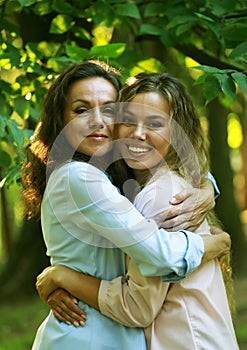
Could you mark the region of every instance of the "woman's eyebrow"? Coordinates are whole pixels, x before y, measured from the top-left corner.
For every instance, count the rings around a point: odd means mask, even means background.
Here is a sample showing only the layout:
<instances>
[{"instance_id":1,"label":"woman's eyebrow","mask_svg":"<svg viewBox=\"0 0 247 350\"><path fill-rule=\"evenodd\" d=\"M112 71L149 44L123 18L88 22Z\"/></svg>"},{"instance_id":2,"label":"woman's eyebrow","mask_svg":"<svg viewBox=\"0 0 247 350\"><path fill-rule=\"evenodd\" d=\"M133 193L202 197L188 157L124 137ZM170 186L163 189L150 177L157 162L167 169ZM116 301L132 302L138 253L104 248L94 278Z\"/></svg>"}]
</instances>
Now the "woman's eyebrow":
<instances>
[{"instance_id":1,"label":"woman's eyebrow","mask_svg":"<svg viewBox=\"0 0 247 350\"><path fill-rule=\"evenodd\" d=\"M78 102L83 103L88 105L91 103L89 101L81 99L76 99L71 102L73 103L77 103Z\"/></svg>"},{"instance_id":2,"label":"woman's eyebrow","mask_svg":"<svg viewBox=\"0 0 247 350\"><path fill-rule=\"evenodd\" d=\"M128 114L133 116L134 115L136 114L134 113L129 110L128 111L128 107L124 107L123 110L124 113L128 113Z\"/></svg>"},{"instance_id":3,"label":"woman's eyebrow","mask_svg":"<svg viewBox=\"0 0 247 350\"><path fill-rule=\"evenodd\" d=\"M163 114L165 115L162 114L160 115L153 115L147 116L144 118L149 119L165 119L169 118L169 115Z\"/></svg>"},{"instance_id":4,"label":"woman's eyebrow","mask_svg":"<svg viewBox=\"0 0 247 350\"><path fill-rule=\"evenodd\" d=\"M72 103L76 103L78 102L83 103L89 105L91 104L91 101L86 100L82 99L76 99L72 101ZM106 101L101 104L104 105L116 103L116 101L114 100L109 100L111 101Z\"/></svg>"}]
</instances>

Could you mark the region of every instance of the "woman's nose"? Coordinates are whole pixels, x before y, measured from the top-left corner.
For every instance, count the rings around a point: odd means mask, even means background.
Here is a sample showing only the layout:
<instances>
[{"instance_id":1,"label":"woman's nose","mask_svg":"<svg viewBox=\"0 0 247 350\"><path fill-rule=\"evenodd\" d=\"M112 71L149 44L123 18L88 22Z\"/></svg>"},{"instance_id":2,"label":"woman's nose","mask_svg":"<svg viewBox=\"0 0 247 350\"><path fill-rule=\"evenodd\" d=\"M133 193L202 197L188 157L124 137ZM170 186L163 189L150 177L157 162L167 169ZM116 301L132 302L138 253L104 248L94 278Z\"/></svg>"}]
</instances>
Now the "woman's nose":
<instances>
[{"instance_id":1,"label":"woman's nose","mask_svg":"<svg viewBox=\"0 0 247 350\"><path fill-rule=\"evenodd\" d=\"M91 111L91 113L89 121L89 127L93 129L100 129L104 128L105 125L103 117L99 108L95 108L95 109Z\"/></svg>"},{"instance_id":2,"label":"woman's nose","mask_svg":"<svg viewBox=\"0 0 247 350\"><path fill-rule=\"evenodd\" d=\"M146 138L146 127L143 125L139 124L138 123L135 127L133 134L133 135L136 139L145 140Z\"/></svg>"}]
</instances>

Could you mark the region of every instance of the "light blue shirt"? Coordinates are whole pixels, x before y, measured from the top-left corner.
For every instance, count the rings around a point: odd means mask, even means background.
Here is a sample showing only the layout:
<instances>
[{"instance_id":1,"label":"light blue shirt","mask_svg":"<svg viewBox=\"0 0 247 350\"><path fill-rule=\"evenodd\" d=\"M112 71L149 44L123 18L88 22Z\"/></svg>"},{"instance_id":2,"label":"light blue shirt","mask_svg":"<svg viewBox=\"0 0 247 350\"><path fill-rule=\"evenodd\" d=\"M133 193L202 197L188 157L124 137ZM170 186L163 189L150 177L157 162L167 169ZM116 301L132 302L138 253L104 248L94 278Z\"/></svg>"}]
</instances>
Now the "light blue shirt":
<instances>
[{"instance_id":1,"label":"light blue shirt","mask_svg":"<svg viewBox=\"0 0 247 350\"><path fill-rule=\"evenodd\" d=\"M47 185L42 204L42 227L48 254L51 258L51 265L62 264L79 271L104 279L110 280L117 276L125 274L125 262L124 253L128 254L140 268L142 274L162 276L163 281L175 281L181 279L200 264L204 249L201 237L190 232L182 231L175 234L158 228L154 221L145 219L126 198L121 195L103 172L89 164L80 162L69 162L55 170L51 175ZM86 326L77 328L67 325L56 320L51 313L41 325L36 336L33 349L49 349L53 350L70 349L106 349L146 349L144 334L142 328L129 328L119 324L102 315L96 310L81 302L80 305L87 314Z\"/></svg>"}]
</instances>

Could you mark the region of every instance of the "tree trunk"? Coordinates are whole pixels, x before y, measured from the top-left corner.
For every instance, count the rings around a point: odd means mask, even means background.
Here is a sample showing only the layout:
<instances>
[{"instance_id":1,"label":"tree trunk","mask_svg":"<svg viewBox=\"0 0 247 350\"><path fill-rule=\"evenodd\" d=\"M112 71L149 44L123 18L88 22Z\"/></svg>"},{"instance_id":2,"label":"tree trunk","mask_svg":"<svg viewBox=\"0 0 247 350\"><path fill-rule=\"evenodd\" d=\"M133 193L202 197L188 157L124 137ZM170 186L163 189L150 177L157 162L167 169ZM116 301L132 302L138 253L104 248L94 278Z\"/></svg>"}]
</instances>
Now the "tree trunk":
<instances>
[{"instance_id":1,"label":"tree trunk","mask_svg":"<svg viewBox=\"0 0 247 350\"><path fill-rule=\"evenodd\" d=\"M220 104L218 100L213 100L208 106L209 133L210 145L210 156L212 168L212 172L216 179L221 191L220 197L216 201L216 213L223 224L226 231L230 233L232 238L232 251L233 253L232 258L233 268L235 273L244 273L247 260L246 257L246 243L240 218L240 211L234 196L233 185L233 173L230 162L229 148L227 142L227 114L230 112Z\"/></svg>"},{"instance_id":2,"label":"tree trunk","mask_svg":"<svg viewBox=\"0 0 247 350\"><path fill-rule=\"evenodd\" d=\"M11 256L0 275L0 297L10 297L16 295L16 293L26 295L35 292L35 283L36 277L43 269L45 267L49 265L49 260L45 253L46 249L43 241L40 223L39 221L24 221L18 240L15 246L13 247Z\"/></svg>"}]
</instances>

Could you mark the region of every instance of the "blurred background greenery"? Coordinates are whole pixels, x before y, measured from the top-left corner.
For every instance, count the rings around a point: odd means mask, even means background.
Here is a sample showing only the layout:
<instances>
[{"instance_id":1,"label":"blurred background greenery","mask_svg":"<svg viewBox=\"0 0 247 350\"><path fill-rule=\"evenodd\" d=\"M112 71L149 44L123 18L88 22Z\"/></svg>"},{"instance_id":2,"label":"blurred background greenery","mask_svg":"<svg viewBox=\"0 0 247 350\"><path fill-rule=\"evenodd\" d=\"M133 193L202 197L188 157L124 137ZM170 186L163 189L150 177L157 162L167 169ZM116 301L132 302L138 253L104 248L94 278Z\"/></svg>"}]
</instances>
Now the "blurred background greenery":
<instances>
[{"instance_id":1,"label":"blurred background greenery","mask_svg":"<svg viewBox=\"0 0 247 350\"><path fill-rule=\"evenodd\" d=\"M133 1L111 0L82 1L78 0L0 0L0 192L0 235L0 294L1 320L0 349L27 349L30 345L37 326L48 310L39 300L34 290L35 276L48 264L39 221L28 221L23 211L20 171L31 136L39 119L43 97L57 74L70 65L90 58L105 60L121 71L123 79L139 72L169 71L186 85L200 114L202 124L209 140L212 172L221 190L221 195L217 200L216 211L225 228L232 235L233 265L237 310L235 318L236 329L241 349L247 349L247 300L245 295L247 259L246 248L247 224L247 97L247 43L246 39L247 25L247 2L243 0L190 0L158 1L137 0Z\"/></svg>"}]
</instances>

